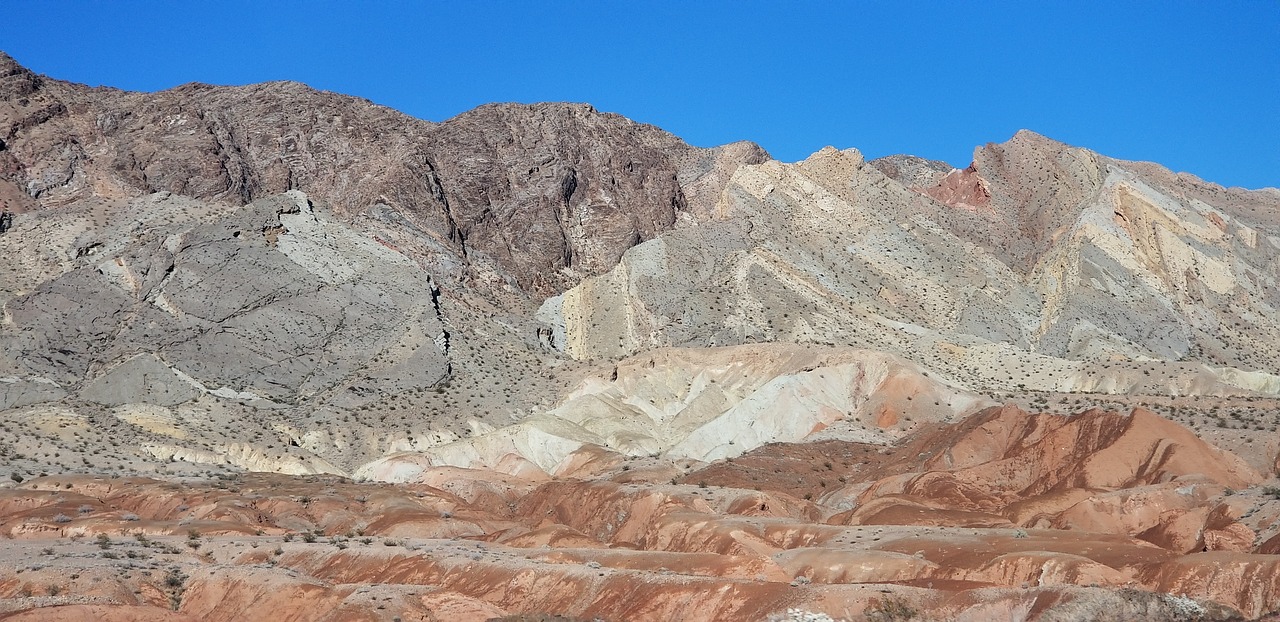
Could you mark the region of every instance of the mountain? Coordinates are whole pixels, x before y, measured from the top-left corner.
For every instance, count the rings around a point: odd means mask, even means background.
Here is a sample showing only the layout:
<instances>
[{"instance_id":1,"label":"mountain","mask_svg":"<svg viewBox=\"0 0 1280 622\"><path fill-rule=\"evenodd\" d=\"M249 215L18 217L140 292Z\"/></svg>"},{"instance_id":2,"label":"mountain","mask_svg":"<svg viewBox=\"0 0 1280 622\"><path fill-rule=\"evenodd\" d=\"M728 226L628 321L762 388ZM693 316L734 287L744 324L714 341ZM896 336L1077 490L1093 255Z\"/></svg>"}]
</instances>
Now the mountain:
<instances>
[{"instance_id":1,"label":"mountain","mask_svg":"<svg viewBox=\"0 0 1280 622\"><path fill-rule=\"evenodd\" d=\"M125 199L162 191L235 206L295 188L329 205L338 217L393 239L430 270L468 279L472 286L490 281L533 294L560 291L577 277L608 270L626 248L673 227L681 216L689 216L688 198L718 195L716 170L768 158L759 147L745 143L712 150L691 147L667 132L580 104L486 105L439 124L415 119L368 101L283 82L228 88L193 83L158 93L137 93L71 84L36 75L0 54L0 118L5 132L0 137L0 199L10 212L59 207L87 198Z\"/></svg>"},{"instance_id":2,"label":"mountain","mask_svg":"<svg viewBox=\"0 0 1280 622\"><path fill-rule=\"evenodd\" d=\"M0 619L254 620L293 610L306 620L823 619L1241 619L1280 610L1280 481L1280 419L1280 191L1226 188L1149 163L1121 161L1026 131L977 149L965 167L900 154L867 162L858 151L826 148L797 163L779 163L752 142L698 149L665 131L581 104L489 104L438 123L289 81L236 87L190 84L152 94L88 87L38 75L0 52L0 447L9 479L0 486L0 575Z\"/></svg>"},{"instance_id":3,"label":"mountain","mask_svg":"<svg viewBox=\"0 0 1280 622\"><path fill-rule=\"evenodd\" d=\"M674 231L629 250L617 267L545 302L539 316L554 326L561 351L577 359L623 356L662 346L700 347L770 341L834 343L889 351L926 365L956 385L987 391L1026 390L1176 394L1277 390L1280 365L1277 275L1279 194L1223 188L1150 165L1119 161L1023 131L1006 143L977 148L972 166L944 173L934 164L902 158L866 163L857 151L824 150L797 164L769 163L742 166L727 185L714 217L699 227Z\"/></svg>"}]
</instances>

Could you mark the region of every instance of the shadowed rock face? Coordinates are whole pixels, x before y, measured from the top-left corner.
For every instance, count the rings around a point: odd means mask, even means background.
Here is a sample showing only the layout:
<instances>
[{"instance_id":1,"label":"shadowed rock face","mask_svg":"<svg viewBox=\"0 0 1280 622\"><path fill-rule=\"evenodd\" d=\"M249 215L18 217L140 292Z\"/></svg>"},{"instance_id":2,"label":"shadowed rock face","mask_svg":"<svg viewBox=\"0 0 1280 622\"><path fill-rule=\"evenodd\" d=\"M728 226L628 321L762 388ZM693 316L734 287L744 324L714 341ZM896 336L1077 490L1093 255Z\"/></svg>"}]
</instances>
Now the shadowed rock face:
<instances>
[{"instance_id":1,"label":"shadowed rock face","mask_svg":"<svg viewBox=\"0 0 1280 622\"><path fill-rule=\"evenodd\" d=\"M678 214L688 210L675 167L682 154L693 149L658 128L636 124L617 115L602 115L589 106L542 104L531 106L487 105L453 118L432 134L434 169L440 180L452 234L459 243L489 255L503 265L525 266L523 284L536 277L542 291L558 291L568 279L557 271L565 267L595 275L612 267L626 249L674 226Z\"/></svg>"},{"instance_id":2,"label":"shadowed rock face","mask_svg":"<svg viewBox=\"0 0 1280 622\"><path fill-rule=\"evenodd\" d=\"M434 267L468 265L470 276L491 272L533 294L557 293L580 278L609 269L625 249L674 226L678 215L690 210L681 185L704 177L699 165L719 152L691 147L662 130L576 104L490 104L439 124L418 120L370 102L286 82L225 88L193 83L158 93L134 93L67 83L35 75L0 52L0 207L14 212L66 204L90 197L130 197L161 191L238 205L296 188L329 205L342 219L364 214L425 246L420 258ZM768 155L753 145L722 166L762 162Z\"/></svg>"}]
</instances>

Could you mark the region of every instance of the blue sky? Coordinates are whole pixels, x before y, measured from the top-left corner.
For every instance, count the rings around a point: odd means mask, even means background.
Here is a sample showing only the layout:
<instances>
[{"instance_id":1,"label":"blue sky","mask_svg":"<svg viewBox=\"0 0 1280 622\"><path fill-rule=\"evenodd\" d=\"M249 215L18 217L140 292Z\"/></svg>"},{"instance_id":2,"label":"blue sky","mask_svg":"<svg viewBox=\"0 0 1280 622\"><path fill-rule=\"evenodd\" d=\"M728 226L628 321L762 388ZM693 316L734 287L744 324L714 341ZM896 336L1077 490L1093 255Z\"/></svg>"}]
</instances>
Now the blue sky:
<instances>
[{"instance_id":1,"label":"blue sky","mask_svg":"<svg viewBox=\"0 0 1280 622\"><path fill-rule=\"evenodd\" d=\"M1226 185L1280 187L1280 1L1212 2L735 2L498 2L60 2L6 0L0 48L40 73L63 79L137 90L157 90L192 81L231 85L284 78L366 98L424 119L441 120L489 101L580 101L664 128L694 144L708 146L743 139L755 140L781 160L797 160L826 145L858 148L870 157L906 152L965 166L978 144L1004 141L1021 127L1119 158L1149 160Z\"/></svg>"}]
</instances>

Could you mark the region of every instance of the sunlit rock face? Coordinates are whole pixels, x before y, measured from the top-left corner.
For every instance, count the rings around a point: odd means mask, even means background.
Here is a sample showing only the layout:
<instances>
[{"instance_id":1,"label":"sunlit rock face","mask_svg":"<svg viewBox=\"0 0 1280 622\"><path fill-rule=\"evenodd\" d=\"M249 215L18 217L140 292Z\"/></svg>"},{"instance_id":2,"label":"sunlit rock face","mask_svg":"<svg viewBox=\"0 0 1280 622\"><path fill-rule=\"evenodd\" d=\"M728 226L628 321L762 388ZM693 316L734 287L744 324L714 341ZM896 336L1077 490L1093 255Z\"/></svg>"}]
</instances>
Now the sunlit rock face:
<instances>
[{"instance_id":1,"label":"sunlit rock face","mask_svg":"<svg viewBox=\"0 0 1280 622\"><path fill-rule=\"evenodd\" d=\"M709 346L771 341L834 343L889 351L929 367L955 384L981 389L1186 394L1260 391L1273 394L1277 386L1275 259L1280 248L1276 232L1277 192L1227 189L1148 164L1119 161L1022 131L1007 142L978 148L969 168L942 173L938 164L901 157L867 164L856 151L822 150L799 164L773 162L741 167L727 185L713 215L703 226L676 231L629 250L613 270L546 301L537 316L555 327L558 347L569 356L585 360L622 356L661 346Z\"/></svg>"}]
</instances>

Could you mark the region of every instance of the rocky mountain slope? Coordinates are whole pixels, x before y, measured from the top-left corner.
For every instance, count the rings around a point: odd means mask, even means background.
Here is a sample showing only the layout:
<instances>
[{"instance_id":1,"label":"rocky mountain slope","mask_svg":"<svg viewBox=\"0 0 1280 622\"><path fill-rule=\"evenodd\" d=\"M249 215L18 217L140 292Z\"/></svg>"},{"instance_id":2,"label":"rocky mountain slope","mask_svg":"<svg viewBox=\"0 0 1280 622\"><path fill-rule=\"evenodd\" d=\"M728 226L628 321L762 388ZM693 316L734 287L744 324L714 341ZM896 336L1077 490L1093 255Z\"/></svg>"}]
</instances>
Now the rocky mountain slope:
<instances>
[{"instance_id":1,"label":"rocky mountain slope","mask_svg":"<svg viewBox=\"0 0 1280 622\"><path fill-rule=\"evenodd\" d=\"M536 294L560 291L580 276L610 269L625 249L670 228L690 212L688 197L715 196L717 182L740 163L763 161L768 156L755 145L743 144L710 150L691 147L667 132L580 104L486 105L439 124L415 119L367 101L286 82L233 87L190 84L157 93L137 93L72 84L36 75L0 52L0 208L15 212L63 206L89 198L124 199L161 191L234 206L296 188L331 206L336 215L400 242L430 271L468 280L470 288L491 281Z\"/></svg>"},{"instance_id":2,"label":"rocky mountain slope","mask_svg":"<svg viewBox=\"0 0 1280 622\"><path fill-rule=\"evenodd\" d=\"M1277 455L1280 450L1280 191L1228 189L1148 163L1123 162L1027 132L979 148L966 168L901 155L868 162L855 150L824 149L798 164L773 161L753 143L698 149L661 130L577 104L490 104L437 124L292 82L230 87L190 84L154 94L87 87L37 75L0 53L0 454L9 479L0 485L0 568L0 619L240 619L296 607L300 619L482 619L556 614L611 619L804 619L800 609L858 621L927 612L936 619L1229 619L1280 610ZM123 560L114 552L122 534L134 535Z\"/></svg>"},{"instance_id":3,"label":"rocky mountain slope","mask_svg":"<svg viewBox=\"0 0 1280 622\"><path fill-rule=\"evenodd\" d=\"M978 148L973 166L943 174L932 164L901 159L869 164L855 151L824 150L797 164L773 162L741 167L726 187L715 217L699 227L674 231L629 250L617 267L545 302L538 316L554 326L561 351L579 360L622 356L661 346L710 346L769 341L834 343L894 352L939 372L952 384L975 389L1187 394L1276 391L1280 366L1277 274L1279 193L1222 188L1149 165L1121 162L1022 131L1008 143Z\"/></svg>"}]
</instances>

